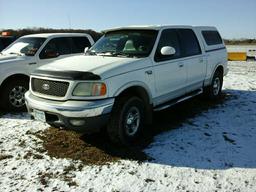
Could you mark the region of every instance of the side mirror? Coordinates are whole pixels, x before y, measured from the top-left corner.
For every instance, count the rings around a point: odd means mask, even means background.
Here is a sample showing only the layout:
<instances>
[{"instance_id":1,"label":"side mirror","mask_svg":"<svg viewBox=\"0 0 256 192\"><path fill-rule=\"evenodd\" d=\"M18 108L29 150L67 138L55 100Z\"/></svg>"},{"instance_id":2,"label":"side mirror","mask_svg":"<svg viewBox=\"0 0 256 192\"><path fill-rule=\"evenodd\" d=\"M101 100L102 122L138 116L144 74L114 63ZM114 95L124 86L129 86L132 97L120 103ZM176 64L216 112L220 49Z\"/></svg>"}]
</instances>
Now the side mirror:
<instances>
[{"instance_id":1,"label":"side mirror","mask_svg":"<svg viewBox=\"0 0 256 192\"><path fill-rule=\"evenodd\" d=\"M89 47L85 47L84 52L85 55L89 49Z\"/></svg>"},{"instance_id":2,"label":"side mirror","mask_svg":"<svg viewBox=\"0 0 256 192\"><path fill-rule=\"evenodd\" d=\"M162 47L161 50L161 54L165 56L168 56L175 55L176 51L175 48L174 48L170 46L164 46L166 47Z\"/></svg>"},{"instance_id":3,"label":"side mirror","mask_svg":"<svg viewBox=\"0 0 256 192\"><path fill-rule=\"evenodd\" d=\"M47 59L48 58L55 58L59 56L59 53L55 52L57 51L51 50L45 50L45 54L44 52L45 57L43 57Z\"/></svg>"},{"instance_id":4,"label":"side mirror","mask_svg":"<svg viewBox=\"0 0 256 192\"><path fill-rule=\"evenodd\" d=\"M26 57L27 56L34 56L36 53L38 49L34 48L29 49L27 52L25 52Z\"/></svg>"}]
</instances>

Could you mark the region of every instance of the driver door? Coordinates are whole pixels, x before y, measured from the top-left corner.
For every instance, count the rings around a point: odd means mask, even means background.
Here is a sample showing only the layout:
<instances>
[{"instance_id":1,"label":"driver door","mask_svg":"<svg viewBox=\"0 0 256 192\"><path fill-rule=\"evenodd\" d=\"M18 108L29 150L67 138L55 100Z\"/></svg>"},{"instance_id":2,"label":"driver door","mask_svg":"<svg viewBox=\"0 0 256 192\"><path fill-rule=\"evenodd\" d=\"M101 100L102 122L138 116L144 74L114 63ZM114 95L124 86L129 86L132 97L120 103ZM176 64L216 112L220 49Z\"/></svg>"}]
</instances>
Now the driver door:
<instances>
[{"instance_id":1,"label":"driver door","mask_svg":"<svg viewBox=\"0 0 256 192\"><path fill-rule=\"evenodd\" d=\"M155 55L155 63L154 67L155 81L156 92L157 98L155 102L158 105L167 101L175 98L182 95L186 93L187 70L186 66L183 62L178 35L176 29L166 29L162 31L161 35ZM166 46L172 46L175 50L175 55L161 55L161 49Z\"/></svg>"}]
</instances>

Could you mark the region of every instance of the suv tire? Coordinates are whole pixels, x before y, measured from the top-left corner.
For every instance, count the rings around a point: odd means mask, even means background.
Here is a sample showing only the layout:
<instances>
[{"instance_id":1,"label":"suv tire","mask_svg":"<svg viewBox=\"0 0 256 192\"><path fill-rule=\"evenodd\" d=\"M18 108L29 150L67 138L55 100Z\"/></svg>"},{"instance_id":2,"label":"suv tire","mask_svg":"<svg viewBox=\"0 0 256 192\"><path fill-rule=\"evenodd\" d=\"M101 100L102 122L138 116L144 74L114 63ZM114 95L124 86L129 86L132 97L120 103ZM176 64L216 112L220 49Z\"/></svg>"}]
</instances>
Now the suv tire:
<instances>
[{"instance_id":1,"label":"suv tire","mask_svg":"<svg viewBox=\"0 0 256 192\"><path fill-rule=\"evenodd\" d=\"M126 96L127 97L123 97L117 98L116 102L113 108L110 120L107 129L108 134L112 142L117 144L122 145L128 146L133 144L139 137L143 131L144 127L145 109L145 105L143 101L139 98L134 96L130 97Z\"/></svg>"},{"instance_id":2,"label":"suv tire","mask_svg":"<svg viewBox=\"0 0 256 192\"><path fill-rule=\"evenodd\" d=\"M205 88L204 93L207 98L214 100L220 98L222 90L223 80L223 76L221 72L222 71L217 70L214 74L211 84L211 85Z\"/></svg>"},{"instance_id":3,"label":"suv tire","mask_svg":"<svg viewBox=\"0 0 256 192\"><path fill-rule=\"evenodd\" d=\"M28 90L29 86L28 81L24 79L14 79L16 80L11 80L6 83L2 90L2 108L7 111L12 111L16 112L25 111L26 109L24 94Z\"/></svg>"}]
</instances>

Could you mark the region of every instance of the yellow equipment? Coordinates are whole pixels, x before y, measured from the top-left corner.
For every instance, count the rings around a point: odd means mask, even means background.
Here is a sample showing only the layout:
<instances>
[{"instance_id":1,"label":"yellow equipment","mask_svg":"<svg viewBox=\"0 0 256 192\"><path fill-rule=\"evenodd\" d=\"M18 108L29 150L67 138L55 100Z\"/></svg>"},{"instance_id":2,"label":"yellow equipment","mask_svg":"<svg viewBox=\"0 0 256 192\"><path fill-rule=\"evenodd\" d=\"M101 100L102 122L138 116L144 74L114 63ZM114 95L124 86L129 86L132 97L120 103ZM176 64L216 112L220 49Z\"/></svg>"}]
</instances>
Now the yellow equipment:
<instances>
[{"instance_id":1,"label":"yellow equipment","mask_svg":"<svg viewBox=\"0 0 256 192\"><path fill-rule=\"evenodd\" d=\"M247 53L245 52L229 52L228 55L228 60L231 61L246 61L247 59Z\"/></svg>"}]
</instances>

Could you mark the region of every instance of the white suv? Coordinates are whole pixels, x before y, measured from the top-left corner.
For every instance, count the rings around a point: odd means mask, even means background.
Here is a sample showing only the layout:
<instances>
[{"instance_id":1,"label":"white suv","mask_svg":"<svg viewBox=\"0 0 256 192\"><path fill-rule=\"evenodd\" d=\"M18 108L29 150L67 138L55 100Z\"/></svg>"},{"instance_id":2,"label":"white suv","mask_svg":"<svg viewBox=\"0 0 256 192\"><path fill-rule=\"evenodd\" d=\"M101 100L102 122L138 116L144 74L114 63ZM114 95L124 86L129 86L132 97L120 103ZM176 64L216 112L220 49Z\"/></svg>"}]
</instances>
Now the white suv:
<instances>
[{"instance_id":1,"label":"white suv","mask_svg":"<svg viewBox=\"0 0 256 192\"><path fill-rule=\"evenodd\" d=\"M5 49L0 53L0 81L1 101L0 103L3 109L14 111L19 111L25 109L25 104L24 93L28 90L29 84L29 77L30 73L38 67L44 64L63 58L67 57L71 55L75 55L80 54L84 52L85 47L90 47L94 42L91 36L87 34L77 33L53 33L51 34L39 34L23 36L17 40Z\"/></svg>"},{"instance_id":2,"label":"white suv","mask_svg":"<svg viewBox=\"0 0 256 192\"><path fill-rule=\"evenodd\" d=\"M88 133L98 131L103 127L107 127L108 134L113 141L120 144L130 144L140 136L143 132L147 131L147 124L151 124L153 111L161 110L199 94L204 91L211 98L218 98L222 88L223 76L227 74L227 53L224 43L215 27L167 26L147 26L143 27L129 27L106 30L104 36L82 56L75 56L60 60L40 68L31 75L30 89L25 95L28 110L35 119L44 121L55 127L63 127Z\"/></svg>"}]
</instances>

